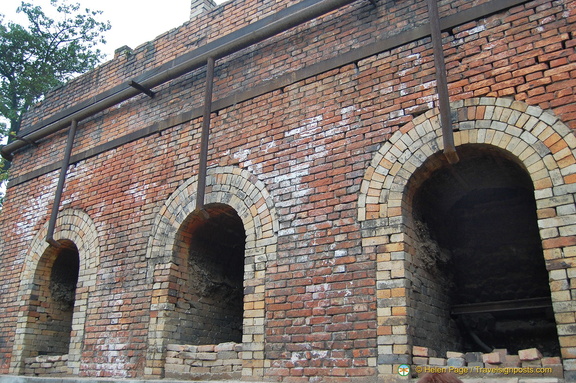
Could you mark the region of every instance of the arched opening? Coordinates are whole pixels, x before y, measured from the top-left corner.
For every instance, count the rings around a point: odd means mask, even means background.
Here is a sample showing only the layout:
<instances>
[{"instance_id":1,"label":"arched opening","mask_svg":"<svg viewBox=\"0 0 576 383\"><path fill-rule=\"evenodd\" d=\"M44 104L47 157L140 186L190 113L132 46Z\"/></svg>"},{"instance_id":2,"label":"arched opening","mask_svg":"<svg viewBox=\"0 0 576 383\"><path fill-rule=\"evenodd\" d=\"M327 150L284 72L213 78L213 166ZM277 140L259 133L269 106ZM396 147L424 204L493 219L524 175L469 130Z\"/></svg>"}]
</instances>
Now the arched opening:
<instances>
[{"instance_id":1,"label":"arched opening","mask_svg":"<svg viewBox=\"0 0 576 383\"><path fill-rule=\"evenodd\" d=\"M234 342L238 343L242 342L244 259L246 236L242 220L233 208L225 204L213 203L205 206L203 210L192 213L185 221L180 230L177 243L178 259L182 270L179 290L176 301L176 309L179 319L176 332L176 340L185 344L217 344L227 342Z\"/></svg>"},{"instance_id":2,"label":"arched opening","mask_svg":"<svg viewBox=\"0 0 576 383\"><path fill-rule=\"evenodd\" d=\"M472 351L489 352L494 349L506 349L513 354L522 349L535 347L548 356L560 355L557 332L552 310L550 291L538 227L533 184L527 171L511 156L499 149L486 145L466 145L459 148L460 162L449 166L441 155L432 156L411 178L408 198L412 200L413 214L414 263L413 296L415 316L414 344L430 347L442 353L448 350L465 352Z\"/></svg>"},{"instance_id":3,"label":"arched opening","mask_svg":"<svg viewBox=\"0 0 576 383\"><path fill-rule=\"evenodd\" d=\"M26 345L29 350L30 356L45 355L68 355L72 328L72 320L74 309L76 288L78 280L80 262L78 249L74 243L68 240L59 240L61 248L51 247L47 248L40 260L36 271L33 290L30 299L30 310L29 315L32 321L31 341Z\"/></svg>"}]
</instances>

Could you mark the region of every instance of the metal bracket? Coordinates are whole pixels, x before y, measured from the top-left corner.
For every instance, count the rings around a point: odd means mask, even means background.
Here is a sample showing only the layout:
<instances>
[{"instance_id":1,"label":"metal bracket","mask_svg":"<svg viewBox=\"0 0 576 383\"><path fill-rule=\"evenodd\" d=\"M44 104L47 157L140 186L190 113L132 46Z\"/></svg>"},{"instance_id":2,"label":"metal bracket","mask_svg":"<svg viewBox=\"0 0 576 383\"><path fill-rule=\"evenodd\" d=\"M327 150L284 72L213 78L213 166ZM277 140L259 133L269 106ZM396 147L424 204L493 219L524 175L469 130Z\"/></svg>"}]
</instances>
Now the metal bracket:
<instances>
[{"instance_id":1,"label":"metal bracket","mask_svg":"<svg viewBox=\"0 0 576 383\"><path fill-rule=\"evenodd\" d=\"M62 195L66 179L66 176L70 163L71 154L77 129L77 121L73 119L69 129L68 136L61 167L51 213L48 225L47 233L45 241L57 248L62 247L54 238L54 232Z\"/></svg>"},{"instance_id":2,"label":"metal bracket","mask_svg":"<svg viewBox=\"0 0 576 383\"><path fill-rule=\"evenodd\" d=\"M155 94L152 90L147 88L136 82L132 80L127 84L132 87L138 90L147 95L151 98L154 98Z\"/></svg>"},{"instance_id":3,"label":"metal bracket","mask_svg":"<svg viewBox=\"0 0 576 383\"><path fill-rule=\"evenodd\" d=\"M204 201L206 189L207 168L208 158L208 150L210 130L213 92L214 76L215 58L209 57L206 64L206 81L204 99L203 116L201 136L199 160L198 181L196 201L196 210L203 210L204 206Z\"/></svg>"},{"instance_id":4,"label":"metal bracket","mask_svg":"<svg viewBox=\"0 0 576 383\"><path fill-rule=\"evenodd\" d=\"M441 31L437 0L427 0L428 12L428 16L430 25L436 75L438 100L442 133L444 146L444 153L446 158L450 164L458 163L459 159L454 142L454 136L451 118L451 113L449 95L447 81L447 72L445 64L444 51L443 51Z\"/></svg>"}]
</instances>

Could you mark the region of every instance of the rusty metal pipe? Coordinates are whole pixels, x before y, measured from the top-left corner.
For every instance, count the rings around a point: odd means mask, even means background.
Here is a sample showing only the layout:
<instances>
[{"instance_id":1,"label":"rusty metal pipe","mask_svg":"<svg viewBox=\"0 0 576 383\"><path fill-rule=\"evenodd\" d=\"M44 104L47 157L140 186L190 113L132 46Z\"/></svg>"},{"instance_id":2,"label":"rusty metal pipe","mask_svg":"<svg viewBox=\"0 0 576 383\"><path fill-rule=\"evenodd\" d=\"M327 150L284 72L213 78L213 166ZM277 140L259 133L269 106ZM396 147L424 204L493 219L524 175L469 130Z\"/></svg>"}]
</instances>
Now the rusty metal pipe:
<instances>
[{"instance_id":1,"label":"rusty metal pipe","mask_svg":"<svg viewBox=\"0 0 576 383\"><path fill-rule=\"evenodd\" d=\"M203 119L201 135L201 140L198 177L198 186L196 204L196 209L199 210L203 209L204 205L207 171L208 151L211 120L212 104L213 86L215 59L211 57L207 60L206 69L206 82L204 100Z\"/></svg>"},{"instance_id":2,"label":"rusty metal pipe","mask_svg":"<svg viewBox=\"0 0 576 383\"><path fill-rule=\"evenodd\" d=\"M71 154L77 129L77 121L74 119L71 123L68 134L67 142L65 150L55 195L47 231L46 242L55 247L62 247L53 237L62 195L66 179L66 175L69 167Z\"/></svg>"},{"instance_id":3,"label":"rusty metal pipe","mask_svg":"<svg viewBox=\"0 0 576 383\"><path fill-rule=\"evenodd\" d=\"M151 89L203 66L209 58L218 59L239 51L313 19L340 8L358 0L305 0L229 34L149 71L138 77L130 80L112 91L105 92L83 102L87 106L81 106L81 103L69 108L70 113L62 113L66 115L55 121L49 122L43 121L33 127L26 132L22 132L23 139L18 139L0 149L0 154L11 162L14 152L28 145L27 141L35 142L69 126L72 120L81 121L119 103L138 95L141 91L129 85L133 80L146 89Z\"/></svg>"},{"instance_id":4,"label":"rusty metal pipe","mask_svg":"<svg viewBox=\"0 0 576 383\"><path fill-rule=\"evenodd\" d=\"M437 0L427 0L429 20L430 24L435 66L440 117L444 147L444 154L450 164L454 164L459 161L454 142L454 137L451 118L451 113L447 80L447 74L444 53L442 44L442 40Z\"/></svg>"}]
</instances>

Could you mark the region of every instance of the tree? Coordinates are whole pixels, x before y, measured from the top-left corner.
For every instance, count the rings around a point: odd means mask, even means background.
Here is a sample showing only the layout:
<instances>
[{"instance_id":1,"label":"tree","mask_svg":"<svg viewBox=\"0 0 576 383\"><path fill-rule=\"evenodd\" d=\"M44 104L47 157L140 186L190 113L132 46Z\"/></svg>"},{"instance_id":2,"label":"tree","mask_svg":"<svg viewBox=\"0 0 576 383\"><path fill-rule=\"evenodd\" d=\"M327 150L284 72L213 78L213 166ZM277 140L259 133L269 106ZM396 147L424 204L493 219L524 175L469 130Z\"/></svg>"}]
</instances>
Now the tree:
<instances>
[{"instance_id":1,"label":"tree","mask_svg":"<svg viewBox=\"0 0 576 383\"><path fill-rule=\"evenodd\" d=\"M80 4L67 4L62 0L51 0L51 5L58 11L59 20L55 20L46 15L40 6L35 6L23 1L17 11L26 14L29 26L23 26L10 22L6 25L0 19L0 114L10 120L10 132L15 133L19 130L23 114L47 92L55 87L59 86L74 76L92 69L103 57L97 45L105 42L102 34L111 28L109 22L100 22L95 19L102 11L80 10Z\"/></svg>"},{"instance_id":2,"label":"tree","mask_svg":"<svg viewBox=\"0 0 576 383\"><path fill-rule=\"evenodd\" d=\"M34 104L41 100L48 91L63 84L70 79L93 68L104 57L96 46L104 42L103 33L110 29L110 23L96 20L102 12L82 9L79 3L68 4L63 0L51 0L50 3L57 13L57 21L46 14L41 7L23 1L16 11L26 15L28 22L25 26L9 22L4 24L4 16L0 14L0 115L9 121L9 128L4 123L0 128L0 135L12 137L19 132L24 113ZM5 163L2 167L5 174L7 167ZM0 173L0 180L6 176Z\"/></svg>"}]
</instances>

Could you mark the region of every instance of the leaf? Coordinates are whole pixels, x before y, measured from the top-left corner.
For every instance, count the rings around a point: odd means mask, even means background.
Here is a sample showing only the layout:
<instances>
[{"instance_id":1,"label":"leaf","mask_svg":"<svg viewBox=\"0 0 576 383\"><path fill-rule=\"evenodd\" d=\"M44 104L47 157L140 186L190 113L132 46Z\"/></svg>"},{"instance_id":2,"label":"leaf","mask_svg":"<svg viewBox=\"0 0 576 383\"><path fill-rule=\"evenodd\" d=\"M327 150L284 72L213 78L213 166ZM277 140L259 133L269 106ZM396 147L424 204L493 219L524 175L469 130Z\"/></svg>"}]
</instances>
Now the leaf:
<instances>
[{"instance_id":1,"label":"leaf","mask_svg":"<svg viewBox=\"0 0 576 383\"><path fill-rule=\"evenodd\" d=\"M41 7L23 1L17 11L25 14L29 22L25 25L20 25L0 19L0 115L10 121L10 132L17 133L24 114L30 107L42 99L45 94L52 89L63 84L70 79L93 68L103 57L95 46L103 40L103 34L111 28L110 23L97 20L97 16L101 15L102 11L93 11L89 9L81 9L78 3L69 4L63 0L51 0L51 6L57 10L58 17L53 19L46 15ZM7 132L0 132L0 135L5 136Z\"/></svg>"}]
</instances>

